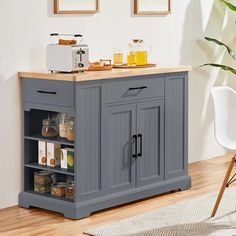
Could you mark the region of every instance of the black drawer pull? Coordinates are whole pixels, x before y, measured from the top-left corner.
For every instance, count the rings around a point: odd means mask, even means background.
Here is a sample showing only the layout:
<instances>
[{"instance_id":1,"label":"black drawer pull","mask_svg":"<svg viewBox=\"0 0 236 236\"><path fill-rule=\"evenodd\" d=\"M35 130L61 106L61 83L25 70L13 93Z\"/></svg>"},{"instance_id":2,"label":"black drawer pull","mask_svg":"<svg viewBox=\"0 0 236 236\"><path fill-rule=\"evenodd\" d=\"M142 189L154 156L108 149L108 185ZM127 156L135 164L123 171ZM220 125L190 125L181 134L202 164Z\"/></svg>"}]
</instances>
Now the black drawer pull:
<instances>
[{"instance_id":1,"label":"black drawer pull","mask_svg":"<svg viewBox=\"0 0 236 236\"><path fill-rule=\"evenodd\" d=\"M141 158L142 154L142 148L143 150L142 144L143 146L142 138L142 134L138 134L138 138L140 139L140 152L139 150L138 156L140 156Z\"/></svg>"},{"instance_id":2,"label":"black drawer pull","mask_svg":"<svg viewBox=\"0 0 236 236\"><path fill-rule=\"evenodd\" d=\"M46 91L38 90L37 93L48 94L56 94L56 92Z\"/></svg>"},{"instance_id":3,"label":"black drawer pull","mask_svg":"<svg viewBox=\"0 0 236 236\"><path fill-rule=\"evenodd\" d=\"M134 142L135 148L135 152L132 156L135 158L137 158L137 135L133 135Z\"/></svg>"},{"instance_id":4,"label":"black drawer pull","mask_svg":"<svg viewBox=\"0 0 236 236\"><path fill-rule=\"evenodd\" d=\"M141 90L147 88L147 86L143 86L141 87L129 88L129 90Z\"/></svg>"}]
</instances>

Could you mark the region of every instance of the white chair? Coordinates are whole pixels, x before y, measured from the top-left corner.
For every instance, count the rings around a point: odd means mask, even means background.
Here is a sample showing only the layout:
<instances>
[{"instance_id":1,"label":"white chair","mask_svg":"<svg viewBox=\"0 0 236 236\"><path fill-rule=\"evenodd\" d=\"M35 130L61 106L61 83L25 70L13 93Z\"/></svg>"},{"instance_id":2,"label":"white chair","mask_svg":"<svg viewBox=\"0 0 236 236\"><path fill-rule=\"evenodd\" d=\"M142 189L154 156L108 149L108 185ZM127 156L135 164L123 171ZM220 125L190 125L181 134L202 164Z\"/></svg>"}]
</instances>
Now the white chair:
<instances>
[{"instance_id":1,"label":"white chair","mask_svg":"<svg viewBox=\"0 0 236 236\"><path fill-rule=\"evenodd\" d=\"M235 153L231 160L227 171L221 188L212 213L211 217L214 217L218 208L226 187L228 187L232 182L236 181L234 178L236 174L229 180L234 164L236 161L236 103L236 92L232 88L226 87L217 87L212 89L211 93L213 98L215 111L215 136L219 144L225 148L229 151Z\"/></svg>"}]
</instances>

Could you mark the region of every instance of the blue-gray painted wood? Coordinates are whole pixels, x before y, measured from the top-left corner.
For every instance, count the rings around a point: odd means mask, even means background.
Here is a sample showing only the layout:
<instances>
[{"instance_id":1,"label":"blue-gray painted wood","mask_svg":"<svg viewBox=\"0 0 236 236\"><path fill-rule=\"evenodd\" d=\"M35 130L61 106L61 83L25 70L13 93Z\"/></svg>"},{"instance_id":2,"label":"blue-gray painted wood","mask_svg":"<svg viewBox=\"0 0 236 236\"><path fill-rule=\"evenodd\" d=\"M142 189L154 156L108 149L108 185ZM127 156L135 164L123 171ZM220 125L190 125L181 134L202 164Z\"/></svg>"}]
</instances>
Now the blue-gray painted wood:
<instances>
[{"instance_id":1,"label":"blue-gray painted wood","mask_svg":"<svg viewBox=\"0 0 236 236\"><path fill-rule=\"evenodd\" d=\"M76 123L76 131L78 139L76 145L78 148L78 171L77 175L78 189L77 200L81 201L100 196L102 193L102 165L101 161L102 155L101 144L102 126L101 128L102 118L101 110L102 106L102 86L98 83L91 83L88 85L78 85L76 88L76 112L77 116Z\"/></svg>"},{"instance_id":2,"label":"blue-gray painted wood","mask_svg":"<svg viewBox=\"0 0 236 236\"><path fill-rule=\"evenodd\" d=\"M136 100L140 99L156 97L165 95L164 94L164 75L162 74L160 75L150 75L145 77L145 80L144 78L139 76L138 78L134 77L129 78L123 78L119 80L109 81L107 85L108 86L107 93L107 98L106 102L109 103L122 102ZM134 89L135 90L130 90L130 89Z\"/></svg>"},{"instance_id":3,"label":"blue-gray painted wood","mask_svg":"<svg viewBox=\"0 0 236 236\"><path fill-rule=\"evenodd\" d=\"M183 175L187 175L188 155L188 117L188 80L187 73L177 73L175 74L167 74L165 77L165 97L166 95L165 104L165 177L168 179L177 177Z\"/></svg>"},{"instance_id":4,"label":"blue-gray painted wood","mask_svg":"<svg viewBox=\"0 0 236 236\"><path fill-rule=\"evenodd\" d=\"M136 104L126 104L124 105L116 105L108 107L107 116L107 133L106 139L107 147L107 154L106 167L108 187L109 188L108 192L110 193L123 191L135 187L135 161L132 156L133 152L133 140L132 136L136 133Z\"/></svg>"},{"instance_id":5,"label":"blue-gray painted wood","mask_svg":"<svg viewBox=\"0 0 236 236\"><path fill-rule=\"evenodd\" d=\"M29 102L45 104L51 105L66 106L73 107L74 105L74 82L58 81L55 84L55 81L40 79L34 80L36 79L24 79L23 77L22 81L23 85L22 87L24 95L24 102Z\"/></svg>"},{"instance_id":6,"label":"blue-gray painted wood","mask_svg":"<svg viewBox=\"0 0 236 236\"><path fill-rule=\"evenodd\" d=\"M44 111L62 112L67 112L70 117L74 117L75 115L75 111L74 107L57 106L53 105L45 104L41 104L30 102L24 102L23 105L23 110L25 111L29 111L33 109Z\"/></svg>"},{"instance_id":7,"label":"blue-gray painted wood","mask_svg":"<svg viewBox=\"0 0 236 236\"><path fill-rule=\"evenodd\" d=\"M19 195L19 205L28 208L33 206L60 212L67 218L78 219L88 216L92 212L125 203L177 189L184 190L191 187L191 179L188 175L187 165L188 161L187 149L188 129L188 80L188 72L184 73L175 73L119 78L112 80L88 81L79 83L29 79L23 79L23 138L23 163L23 190ZM75 185L75 201L71 202L33 193L34 184L33 180L34 172L37 171L37 166L31 164L37 161L37 139L29 137L36 137L41 128L41 121L48 112L52 115L56 112L68 112L71 116L75 116L75 165L74 174L57 171L56 178L61 181L71 181L74 177ZM56 88L59 95L63 94L64 98L37 97L28 90L37 91L44 88L51 89ZM143 142L143 156L133 159L134 148L133 135L142 134ZM148 87L136 92L137 94L127 95L127 90L131 87ZM140 142L138 142L138 152L140 147Z\"/></svg>"},{"instance_id":8,"label":"blue-gray painted wood","mask_svg":"<svg viewBox=\"0 0 236 236\"><path fill-rule=\"evenodd\" d=\"M144 186L149 184L156 183L164 180L164 100L155 100L157 101L141 102L137 103L137 134L143 135L138 138L138 152L142 151L142 156L139 156L137 160L137 186Z\"/></svg>"},{"instance_id":9,"label":"blue-gray painted wood","mask_svg":"<svg viewBox=\"0 0 236 236\"><path fill-rule=\"evenodd\" d=\"M108 194L105 196L96 198L81 202L73 203L35 194L31 192L21 192L19 195L19 205L26 208L37 207L54 211L62 213L65 217L73 219L80 219L89 216L92 212L119 205L138 200L163 193L168 192L172 190L180 190L182 191L191 188L191 180L188 175L184 175L179 177L159 182L155 184L145 186L137 188L133 188L128 190L119 192L112 194Z\"/></svg>"}]
</instances>

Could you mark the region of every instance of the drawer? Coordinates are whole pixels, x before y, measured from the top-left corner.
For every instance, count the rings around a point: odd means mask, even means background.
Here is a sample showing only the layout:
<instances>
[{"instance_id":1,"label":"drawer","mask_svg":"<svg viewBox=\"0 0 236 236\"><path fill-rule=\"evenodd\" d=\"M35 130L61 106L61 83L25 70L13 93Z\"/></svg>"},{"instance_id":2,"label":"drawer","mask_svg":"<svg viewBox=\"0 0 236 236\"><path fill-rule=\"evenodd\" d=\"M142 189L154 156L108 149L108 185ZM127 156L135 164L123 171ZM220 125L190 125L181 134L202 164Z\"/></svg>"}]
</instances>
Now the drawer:
<instances>
[{"instance_id":1,"label":"drawer","mask_svg":"<svg viewBox=\"0 0 236 236\"><path fill-rule=\"evenodd\" d=\"M108 82L107 87L107 95L106 99L107 103L121 102L126 101L141 99L163 96L164 96L164 75L153 75L149 76L135 77L130 77L125 79L121 79L116 81L114 80Z\"/></svg>"},{"instance_id":2,"label":"drawer","mask_svg":"<svg viewBox=\"0 0 236 236\"><path fill-rule=\"evenodd\" d=\"M63 106L74 107L74 82L58 81L47 80L39 79L23 79L23 101L26 102L30 102L44 104L60 106Z\"/></svg>"}]
</instances>

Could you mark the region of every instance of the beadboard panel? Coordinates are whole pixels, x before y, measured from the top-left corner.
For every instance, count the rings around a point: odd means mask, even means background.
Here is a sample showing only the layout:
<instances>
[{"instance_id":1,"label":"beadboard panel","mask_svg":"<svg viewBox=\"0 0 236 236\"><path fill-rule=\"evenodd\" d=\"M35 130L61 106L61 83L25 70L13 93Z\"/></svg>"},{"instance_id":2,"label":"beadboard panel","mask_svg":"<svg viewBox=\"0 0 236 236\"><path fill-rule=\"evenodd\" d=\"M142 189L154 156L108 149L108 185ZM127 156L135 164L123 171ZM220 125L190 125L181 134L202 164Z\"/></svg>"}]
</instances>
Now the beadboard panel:
<instances>
[{"instance_id":1,"label":"beadboard panel","mask_svg":"<svg viewBox=\"0 0 236 236\"><path fill-rule=\"evenodd\" d=\"M187 74L183 74L177 76L167 75L165 81L165 93L166 97L165 104L165 150L166 174L166 178L173 178L182 175L187 172L187 131L188 126L187 121L187 113L188 115L187 106Z\"/></svg>"},{"instance_id":2,"label":"beadboard panel","mask_svg":"<svg viewBox=\"0 0 236 236\"><path fill-rule=\"evenodd\" d=\"M78 109L79 113L76 125L76 129L79 138L78 143L78 167L79 171L78 174L79 187L78 191L80 200L87 199L95 197L99 195L101 191L101 140L102 140L101 136L102 132L101 127L101 117L102 89L101 85L96 84L88 86L78 86L77 91L77 97Z\"/></svg>"},{"instance_id":3,"label":"beadboard panel","mask_svg":"<svg viewBox=\"0 0 236 236\"><path fill-rule=\"evenodd\" d=\"M137 182L138 186L141 186L154 183L164 179L164 100L155 100L157 101L140 102L137 106L137 113L138 141L139 151L141 156L138 159L137 178Z\"/></svg>"},{"instance_id":4,"label":"beadboard panel","mask_svg":"<svg viewBox=\"0 0 236 236\"><path fill-rule=\"evenodd\" d=\"M135 132L136 126L136 104L127 104L114 106L108 108L108 138L109 136L108 145L108 153L109 158L107 160L109 164L108 169L109 192L115 192L120 191L132 188L135 186L135 163L132 157L133 148L133 141L132 137Z\"/></svg>"}]
</instances>

